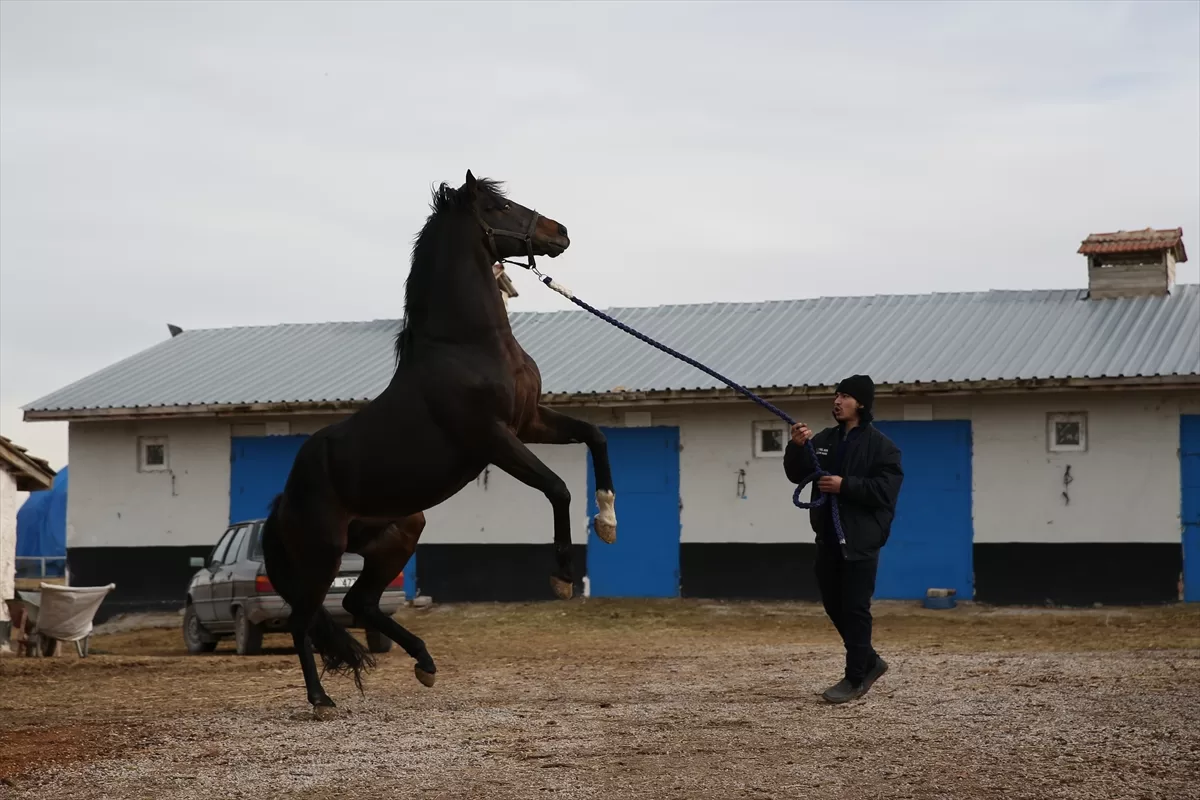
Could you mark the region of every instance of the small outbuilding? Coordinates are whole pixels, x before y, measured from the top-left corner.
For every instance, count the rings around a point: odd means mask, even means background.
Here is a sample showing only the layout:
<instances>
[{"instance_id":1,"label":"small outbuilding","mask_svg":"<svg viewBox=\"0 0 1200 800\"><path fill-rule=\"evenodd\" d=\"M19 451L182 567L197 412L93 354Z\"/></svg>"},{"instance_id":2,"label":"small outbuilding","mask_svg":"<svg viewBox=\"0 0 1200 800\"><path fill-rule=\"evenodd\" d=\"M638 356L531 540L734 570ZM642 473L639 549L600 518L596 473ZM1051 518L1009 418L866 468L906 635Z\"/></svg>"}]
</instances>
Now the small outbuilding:
<instances>
[{"instance_id":1,"label":"small outbuilding","mask_svg":"<svg viewBox=\"0 0 1200 800\"><path fill-rule=\"evenodd\" d=\"M0 642L7 641L10 624L8 601L15 598L18 493L43 491L50 488L56 473L45 460L36 457L7 437L0 435Z\"/></svg>"}]
</instances>

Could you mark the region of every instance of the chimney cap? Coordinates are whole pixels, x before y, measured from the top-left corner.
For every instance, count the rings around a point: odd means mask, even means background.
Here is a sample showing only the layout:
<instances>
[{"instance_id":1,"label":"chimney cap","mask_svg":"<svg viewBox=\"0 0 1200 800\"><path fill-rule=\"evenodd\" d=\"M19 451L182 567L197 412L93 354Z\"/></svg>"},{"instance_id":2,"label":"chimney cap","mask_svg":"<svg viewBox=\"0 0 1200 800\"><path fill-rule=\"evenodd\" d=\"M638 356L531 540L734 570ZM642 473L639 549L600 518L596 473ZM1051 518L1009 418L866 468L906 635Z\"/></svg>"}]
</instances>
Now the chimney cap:
<instances>
[{"instance_id":1,"label":"chimney cap","mask_svg":"<svg viewBox=\"0 0 1200 800\"><path fill-rule=\"evenodd\" d=\"M1152 251L1173 251L1177 262L1186 262L1187 258L1182 239L1183 233L1182 228L1158 229L1148 227L1141 230L1092 234L1082 241L1078 253L1087 255L1102 254L1132 253Z\"/></svg>"}]
</instances>

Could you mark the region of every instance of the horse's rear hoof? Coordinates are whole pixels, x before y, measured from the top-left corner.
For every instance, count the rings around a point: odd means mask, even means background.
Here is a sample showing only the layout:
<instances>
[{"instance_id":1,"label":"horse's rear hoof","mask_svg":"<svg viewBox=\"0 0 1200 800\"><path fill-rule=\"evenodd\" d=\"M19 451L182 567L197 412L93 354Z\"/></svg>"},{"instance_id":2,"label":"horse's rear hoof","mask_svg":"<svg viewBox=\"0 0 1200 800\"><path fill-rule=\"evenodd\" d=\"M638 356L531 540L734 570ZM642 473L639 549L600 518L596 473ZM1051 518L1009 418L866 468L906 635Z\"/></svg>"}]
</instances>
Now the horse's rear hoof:
<instances>
[{"instance_id":1,"label":"horse's rear hoof","mask_svg":"<svg viewBox=\"0 0 1200 800\"><path fill-rule=\"evenodd\" d=\"M551 576L551 584L554 592L557 597L562 600L568 600L572 598L573 594L573 586L571 582L565 581L555 576Z\"/></svg>"},{"instance_id":2,"label":"horse's rear hoof","mask_svg":"<svg viewBox=\"0 0 1200 800\"><path fill-rule=\"evenodd\" d=\"M335 718L339 715L339 711L334 705L317 705L313 707L313 714L314 718L320 721L327 721Z\"/></svg>"},{"instance_id":3,"label":"horse's rear hoof","mask_svg":"<svg viewBox=\"0 0 1200 800\"><path fill-rule=\"evenodd\" d=\"M414 665L414 670L416 678L423 685L431 688L434 686L436 679L436 675L433 673L427 672L418 665Z\"/></svg>"}]
</instances>

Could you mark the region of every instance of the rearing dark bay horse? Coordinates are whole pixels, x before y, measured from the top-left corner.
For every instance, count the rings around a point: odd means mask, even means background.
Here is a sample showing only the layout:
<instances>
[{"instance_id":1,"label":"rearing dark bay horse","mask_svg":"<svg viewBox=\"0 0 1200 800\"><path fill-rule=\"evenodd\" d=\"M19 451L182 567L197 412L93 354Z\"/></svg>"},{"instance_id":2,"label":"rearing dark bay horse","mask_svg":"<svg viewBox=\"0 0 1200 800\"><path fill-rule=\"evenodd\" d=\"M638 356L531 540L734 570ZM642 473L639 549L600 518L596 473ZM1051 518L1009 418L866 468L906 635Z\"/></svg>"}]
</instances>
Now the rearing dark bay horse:
<instances>
[{"instance_id":1,"label":"rearing dark bay horse","mask_svg":"<svg viewBox=\"0 0 1200 800\"><path fill-rule=\"evenodd\" d=\"M312 651L319 650L326 671L352 673L360 692L362 671L374 664L370 653L324 609L323 602L345 551L362 555L364 570L343 600L345 610L398 643L415 661L416 676L425 686L433 686L436 667L423 641L380 610L379 601L386 586L404 569L425 526L424 511L452 497L491 464L545 495L552 509L555 563L550 582L560 599L572 597L570 494L565 483L530 451L526 444L587 444L594 464L599 512L593 522L599 539L612 544L616 535L615 500L605 438L597 427L540 406L541 376L535 363L514 338L492 265L512 257L559 256L569 245L566 227L508 199L497 184L467 172L465 184L456 190L443 183L434 193L431 213L414 243L405 299L404 325L396 340L397 367L389 384L374 400L348 418L319 430L300 447L282 493L274 500L263 530L264 560L271 583L291 608L290 628L304 676L308 700L316 708L335 706L322 687Z\"/></svg>"}]
</instances>

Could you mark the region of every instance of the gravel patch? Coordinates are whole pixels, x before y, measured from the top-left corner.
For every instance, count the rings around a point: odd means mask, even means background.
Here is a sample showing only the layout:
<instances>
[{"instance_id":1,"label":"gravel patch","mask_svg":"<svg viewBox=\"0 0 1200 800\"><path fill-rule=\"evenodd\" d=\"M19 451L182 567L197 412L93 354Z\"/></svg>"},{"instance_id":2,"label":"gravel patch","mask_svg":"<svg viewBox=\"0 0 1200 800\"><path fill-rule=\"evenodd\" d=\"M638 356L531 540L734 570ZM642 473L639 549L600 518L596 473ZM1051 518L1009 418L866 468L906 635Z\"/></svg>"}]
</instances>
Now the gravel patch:
<instances>
[{"instance_id":1,"label":"gravel patch","mask_svg":"<svg viewBox=\"0 0 1200 800\"><path fill-rule=\"evenodd\" d=\"M840 645L812 606L780 604L591 604L445 607L399 615L427 641L439 665L439 683L431 690L416 684L408 657L398 650L382 657L361 698L346 678L325 681L341 712L334 720L316 721L306 708L298 665L287 651L253 658L181 656L178 631L153 630L115 635L98 642L109 656L0 660L0 752L24 742L22 761L0 759L0 794L14 798L256 798L345 798L352 795L435 798L932 798L1028 800L1200 798L1200 611L1127 610L1066 615L1055 610L998 616L982 609L938 616L900 606L881 609L876 644L892 666L865 700L831 707L817 696L841 671ZM62 758L38 759L42 740Z\"/></svg>"}]
</instances>

